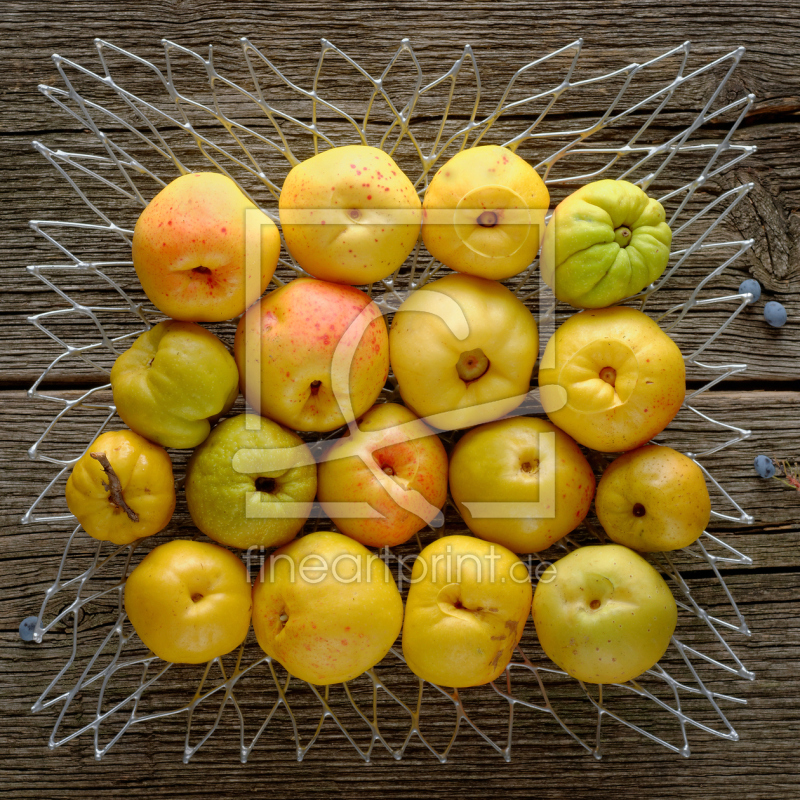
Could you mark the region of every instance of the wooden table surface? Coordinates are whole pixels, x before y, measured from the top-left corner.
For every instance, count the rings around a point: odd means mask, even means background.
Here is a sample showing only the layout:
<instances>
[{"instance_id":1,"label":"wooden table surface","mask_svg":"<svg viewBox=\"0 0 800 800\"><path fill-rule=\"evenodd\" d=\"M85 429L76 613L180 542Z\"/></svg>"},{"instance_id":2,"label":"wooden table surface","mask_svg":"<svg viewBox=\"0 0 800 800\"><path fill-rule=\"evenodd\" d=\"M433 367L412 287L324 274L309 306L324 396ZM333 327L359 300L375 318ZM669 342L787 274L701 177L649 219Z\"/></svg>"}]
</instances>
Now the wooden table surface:
<instances>
[{"instance_id":1,"label":"wooden table surface","mask_svg":"<svg viewBox=\"0 0 800 800\"><path fill-rule=\"evenodd\" d=\"M0 11L3 46L0 104L2 267L0 273L2 392L3 534L0 552L0 750L0 784L4 798L176 797L299 796L514 797L748 798L769 800L799 796L797 741L800 734L800 624L797 613L800 554L799 493L755 476L751 461L758 452L800 460L800 348L795 342L800 311L800 10L789 2L662 0L658 2L484 2L348 3L175 0L41 2L5 0ZM26 316L56 307L55 295L24 271L27 265L57 261L53 247L26 226L31 218L80 218L68 187L30 146L33 139L69 149L85 132L37 91L37 83L61 84L51 53L95 66L94 36L158 60L162 36L194 49L218 42L223 58L245 34L307 86L323 35L376 73L403 37L409 36L424 68L441 71L470 42L476 49L487 96L505 84L512 69L583 36L586 42L580 68L588 75L652 57L690 38L698 64L745 45L747 51L727 90L731 99L751 91L757 97L737 136L759 151L717 179L716 190L752 181L755 189L727 220L731 239L754 238L755 246L716 281L720 291L734 290L745 276L761 281L766 299L778 299L788 307L789 323L777 332L761 319L762 303L742 314L713 350L716 363L748 362L748 369L702 396L700 409L753 430L753 436L709 460L712 471L754 517L753 525L715 524L713 531L753 558L753 566L725 569L725 576L753 632L749 639L737 640L737 650L757 680L728 682L728 690L747 699L747 706L726 708L741 739L736 743L691 730L692 756L687 760L621 728L614 732L603 761L596 761L555 728L536 719L521 722L511 764L470 735L463 736L448 764L440 765L420 747L412 747L400 764L380 752L369 765L361 762L343 738L332 735L298 764L288 742L257 748L247 766L239 764L235 746L223 732L208 743L188 766L181 764L181 723L167 723L129 732L100 763L93 759L90 735L50 752L47 747L53 713L30 714L29 708L70 653L67 629L56 629L39 645L20 642L16 627L24 617L36 613L58 563L67 532L63 526L19 525L20 518L51 473L47 464L29 462L25 452L46 426L53 406L26 398L28 386L60 350L26 322ZM52 372L46 387L66 398L106 380L88 369L63 368ZM683 344L714 330L727 310L706 312ZM81 636L96 643L105 632L101 619L82 619ZM67 431L63 447L84 445L89 428ZM688 447L697 427L677 425L675 436ZM590 117L599 108L574 106L567 115ZM693 111L699 99L688 96L682 102ZM689 578L702 591L703 573ZM654 85L667 75L655 68Z\"/></svg>"}]
</instances>

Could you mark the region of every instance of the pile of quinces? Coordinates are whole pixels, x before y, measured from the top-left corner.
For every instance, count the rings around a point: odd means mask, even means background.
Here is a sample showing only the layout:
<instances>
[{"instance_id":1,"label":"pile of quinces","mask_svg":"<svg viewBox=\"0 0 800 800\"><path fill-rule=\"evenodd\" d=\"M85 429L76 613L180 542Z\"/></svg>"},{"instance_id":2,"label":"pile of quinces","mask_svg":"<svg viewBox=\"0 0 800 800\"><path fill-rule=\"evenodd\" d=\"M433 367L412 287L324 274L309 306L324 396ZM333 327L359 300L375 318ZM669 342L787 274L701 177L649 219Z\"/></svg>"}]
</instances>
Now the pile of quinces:
<instances>
[{"instance_id":1,"label":"pile of quinces","mask_svg":"<svg viewBox=\"0 0 800 800\"><path fill-rule=\"evenodd\" d=\"M672 238L662 205L626 180L600 180L583 186L560 203L545 226L550 194L534 168L508 148L479 145L447 160L420 194L389 155L369 146L348 146L321 152L291 169L280 192L280 222L287 249L307 274L266 293L281 253L279 228L226 175L215 173L184 174L158 192L137 220L132 261L147 297L169 318L139 336L112 366L111 381L117 412L129 429L103 433L76 464L66 487L68 506L90 536L124 545L165 529L176 507L175 485L168 448L193 449L184 475L187 507L199 531L214 542L173 540L154 548L131 573L125 587L125 611L145 645L164 660L199 664L240 646L252 625L260 647L293 675L317 685L350 680L381 661L402 630L403 657L419 678L455 688L496 680L510 661L530 614L544 651L562 670L587 683L624 682L653 667L666 650L676 625L677 605L664 579L639 553L681 548L696 540L709 521L710 501L703 474L694 461L667 447L648 444L674 417L685 396L685 365L676 344L645 313L616 303L650 286L666 269ZM581 310L558 327L544 349L538 374L538 396L547 418L521 414L539 352L538 325L528 308L501 281L526 270L538 255L542 277L559 299ZM442 535L415 558L405 608L391 570L374 549L399 545L442 516L448 490L471 535ZM400 269L420 239L429 253L452 271L407 293L388 328L380 308L360 286L387 279ZM598 519L612 543L581 547L552 563L533 585L520 555L542 551L581 525L594 498ZM201 324L239 318L233 353ZM239 551L273 549L252 588ZM338 530L297 537L313 510L321 508ZM618 455L597 481L581 447ZM391 369L403 403L378 402ZM346 425L344 433L309 446L297 432L331 433ZM228 415L241 389L253 413ZM439 434L458 430L457 440L446 448Z\"/></svg>"}]
</instances>

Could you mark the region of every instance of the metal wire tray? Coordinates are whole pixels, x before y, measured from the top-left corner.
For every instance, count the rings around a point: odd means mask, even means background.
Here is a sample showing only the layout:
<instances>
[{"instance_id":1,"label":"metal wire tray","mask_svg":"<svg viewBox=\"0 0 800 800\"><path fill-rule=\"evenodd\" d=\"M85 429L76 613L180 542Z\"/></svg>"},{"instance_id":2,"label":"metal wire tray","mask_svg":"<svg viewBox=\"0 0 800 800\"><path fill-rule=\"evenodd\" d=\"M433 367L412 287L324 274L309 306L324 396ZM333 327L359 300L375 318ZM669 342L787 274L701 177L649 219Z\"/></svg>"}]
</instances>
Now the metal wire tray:
<instances>
[{"instance_id":1,"label":"metal wire tray","mask_svg":"<svg viewBox=\"0 0 800 800\"><path fill-rule=\"evenodd\" d=\"M651 310L663 328L677 336L708 305L729 307L729 317L713 334L684 353L688 371L702 386L688 394L681 414L702 419L704 434L690 450L712 485L713 519L753 522L705 466L717 452L749 436L749 431L711 418L692 405L694 398L747 366L711 363L712 345L751 299L747 294L714 295L713 280L749 248L753 241L724 239L722 223L752 185L714 190L714 179L756 149L733 141L735 132L754 100L749 94L729 101L729 79L743 55L741 48L699 65L687 42L641 64L635 62L601 75L578 77L582 40L573 42L516 70L497 99L483 100L477 59L468 45L449 70L429 81L409 41L404 39L377 78L325 39L309 89L294 82L246 38L236 59L219 72L213 47L207 57L167 40L161 67L105 41L95 40L101 67L91 69L57 55L53 57L64 86L40 86L42 93L84 128L80 153L33 144L71 187L91 221L34 220L30 226L60 252L61 261L27 268L54 292L55 309L32 316L29 321L56 344L58 354L29 391L30 398L55 405L52 420L28 453L53 475L22 521L50 524L54 542L66 542L58 571L42 602L34 637L37 642L56 627L70 632L64 665L32 707L55 714L51 748L91 731L98 759L134 725L153 725L165 716L186 716L185 762L218 730L237 730L241 760L246 760L266 732L290 739L300 760L318 740L328 720L367 762L379 743L397 760L417 741L443 762L451 753L460 730L470 729L507 760L511 759L515 715L525 710L542 712L598 759L609 719L688 757L690 727L733 741L739 738L722 708L745 701L717 690L723 678L753 679L727 639L749 635L748 627L720 573L720 566L751 564L751 560L708 531L688 549L652 560L670 579L682 614L669 651L660 664L629 684L596 687L570 680L545 658L529 631L503 677L488 687L451 692L415 679L395 648L379 666L351 683L322 689L296 681L261 652L251 636L237 652L198 668L166 664L144 649L125 618L122 602L125 578L152 540L121 548L89 539L66 510L62 491L70 469L97 434L116 421L107 383L75 394L40 389L55 368L107 375L115 357L159 318L136 283L129 257L133 222L149 199L171 179L187 171L212 168L230 175L274 220L281 183L289 167L323 147L354 143L375 144L394 156L421 192L438 165L463 148L489 142L514 148L537 168L554 195L601 176L635 181L664 203L674 236L672 257L663 277L632 300ZM396 309L404 293L447 271L418 246L405 266L369 290L384 309ZM563 310L539 283L535 264L505 284L538 313L543 346ZM704 605L695 598L680 569L700 565L714 578ZM590 520L584 529L528 563L554 558L599 534ZM87 610L102 618L107 632L98 648L89 645L79 623ZM605 97L606 110L564 123L561 112ZM81 425L91 431L79 453L59 437L63 430ZM283 248L275 284L303 273ZM682 302L657 309L660 289L667 283L684 291ZM681 279L697 260L713 264L698 281ZM410 575L408 558L398 559L400 575ZM672 134L658 129L669 112ZM328 66L337 61L337 80L329 80ZM451 508L445 526L459 526ZM670 427L658 441L672 442Z\"/></svg>"}]
</instances>

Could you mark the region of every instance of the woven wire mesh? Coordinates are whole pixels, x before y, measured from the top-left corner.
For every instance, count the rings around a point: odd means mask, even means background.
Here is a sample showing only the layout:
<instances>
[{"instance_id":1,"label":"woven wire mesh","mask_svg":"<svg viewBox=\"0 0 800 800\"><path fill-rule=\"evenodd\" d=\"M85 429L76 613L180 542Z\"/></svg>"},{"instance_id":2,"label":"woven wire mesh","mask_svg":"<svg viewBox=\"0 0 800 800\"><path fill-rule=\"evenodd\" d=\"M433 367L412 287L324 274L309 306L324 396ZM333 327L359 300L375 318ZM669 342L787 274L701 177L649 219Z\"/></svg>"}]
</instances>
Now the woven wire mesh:
<instances>
[{"instance_id":1,"label":"woven wire mesh","mask_svg":"<svg viewBox=\"0 0 800 800\"><path fill-rule=\"evenodd\" d=\"M53 475L22 521L52 524L54 536L75 524L62 495L68 472L99 432L118 425L106 383L78 393L43 391L51 372L66 369L107 375L115 357L160 318L136 285L129 257L133 222L151 197L170 180L190 170L211 169L226 173L274 220L282 179L291 166L326 147L357 143L375 145L392 154L422 194L430 176L447 158L466 147L487 143L509 146L535 166L555 197L598 177L626 178L663 202L674 237L670 264L662 278L631 300L652 313L666 331L679 335L707 305L729 310L726 321L702 340L683 347L688 372L701 386L687 394L682 412L703 421L690 452L712 485L713 518L737 522L752 521L709 470L714 454L747 437L750 431L707 416L692 404L698 396L747 365L713 363L713 344L752 298L746 294L715 295L714 280L753 244L749 240L725 240L725 219L752 187L748 184L709 193L715 178L755 150L733 138L754 97L730 97L729 79L744 53L741 48L695 67L688 42L646 62L580 78L580 39L520 68L497 98L484 99L477 60L469 45L448 71L429 81L409 41L405 39L377 76L325 40L309 87L293 81L245 38L230 70L218 71L213 47L206 56L165 40L162 67L98 39L99 68L53 56L64 86L40 86L41 92L84 128L85 153L33 145L69 184L89 221L35 220L30 225L60 252L60 261L27 268L54 293L57 307L29 319L59 350L28 394L54 407L52 419L28 453L48 465ZM34 637L38 641L55 626L68 626L72 648L63 666L32 708L57 715L50 741L52 748L91 731L98 759L130 728L175 715L186 716L185 762L219 729L237 729L242 761L270 733L289 737L300 760L330 724L368 761L378 744L399 760L415 741L446 761L461 731L471 730L506 759L511 759L515 714L528 710L546 715L597 758L612 720L687 756L691 727L732 741L738 737L725 713L742 699L717 690L726 676L752 680L730 641L750 633L719 569L752 561L708 531L691 547L651 559L670 581L680 609L678 629L663 660L639 679L620 685L594 686L571 680L544 657L529 626L517 653L501 678L486 687L455 691L427 684L409 673L398 646L376 667L350 683L321 689L293 679L249 638L238 651L198 668L164 663L144 648L123 614L124 579L153 541L118 548L91 539L78 527L68 536L56 577L44 597ZM448 271L417 246L405 266L368 290L384 310L395 310L407 292ZM538 313L543 347L563 309L539 283L536 262L506 285ZM591 520L548 552L527 558L531 569L603 534ZM109 628L99 648L86 648L79 624L82 614L95 606L103 610ZM713 265L685 286L680 303L659 304L659 290L686 274L697 260ZM699 565L713 577L704 608L680 572ZM381 552L408 583L412 558L432 529L405 550ZM66 427L90 432L79 452L66 452L58 434ZM274 284L303 274L284 246ZM565 119L563 113L600 97L606 111ZM449 502L444 530L463 527ZM112 257L99 259L89 253L101 241ZM306 530L331 526L314 513ZM396 397L396 385L388 384L384 399ZM670 115L671 133L664 135L663 116ZM169 688L186 689L182 701ZM658 442L670 444L669 427Z\"/></svg>"}]
</instances>

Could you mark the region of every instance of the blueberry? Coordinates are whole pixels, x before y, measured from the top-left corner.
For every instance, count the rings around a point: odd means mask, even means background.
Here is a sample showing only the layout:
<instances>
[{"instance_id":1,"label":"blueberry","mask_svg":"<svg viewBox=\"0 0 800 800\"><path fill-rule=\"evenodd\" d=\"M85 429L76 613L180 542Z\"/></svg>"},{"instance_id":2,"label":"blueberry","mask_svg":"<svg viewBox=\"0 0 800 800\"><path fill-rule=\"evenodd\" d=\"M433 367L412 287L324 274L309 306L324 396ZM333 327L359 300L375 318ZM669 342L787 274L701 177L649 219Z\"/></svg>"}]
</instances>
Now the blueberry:
<instances>
[{"instance_id":1,"label":"blueberry","mask_svg":"<svg viewBox=\"0 0 800 800\"><path fill-rule=\"evenodd\" d=\"M761 478L770 478L775 475L776 470L773 461L768 456L762 455L758 455L754 460L754 466L757 473Z\"/></svg>"},{"instance_id":2,"label":"blueberry","mask_svg":"<svg viewBox=\"0 0 800 800\"><path fill-rule=\"evenodd\" d=\"M22 621L19 626L19 634L21 639L26 642L33 641L33 635L38 619L36 616L30 616Z\"/></svg>"},{"instance_id":3,"label":"blueberry","mask_svg":"<svg viewBox=\"0 0 800 800\"><path fill-rule=\"evenodd\" d=\"M781 328L786 323L787 319L787 313L785 307L780 303L776 301L769 301L764 308L764 316L766 321L773 327Z\"/></svg>"},{"instance_id":4,"label":"blueberry","mask_svg":"<svg viewBox=\"0 0 800 800\"><path fill-rule=\"evenodd\" d=\"M761 296L761 286L757 280L751 279L747 279L740 284L738 292L741 294L748 293L752 294L752 299L748 301L749 304L753 304L759 300Z\"/></svg>"}]
</instances>

